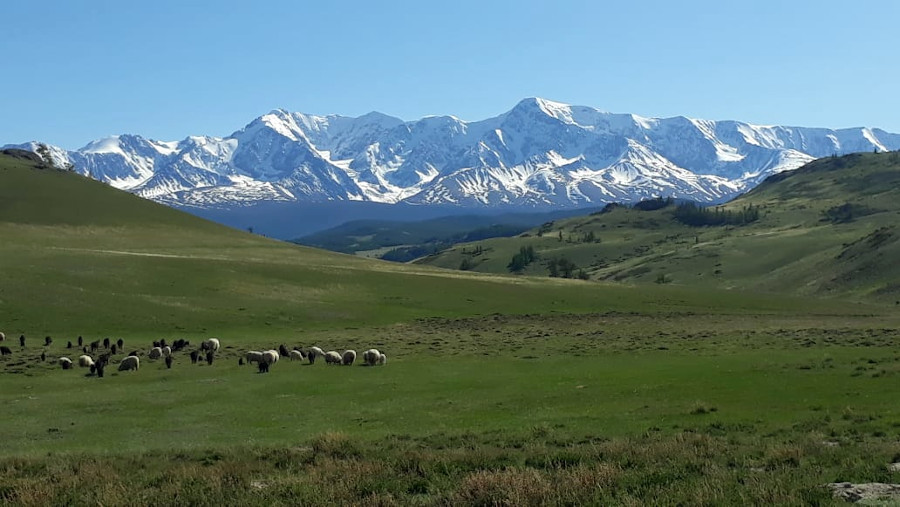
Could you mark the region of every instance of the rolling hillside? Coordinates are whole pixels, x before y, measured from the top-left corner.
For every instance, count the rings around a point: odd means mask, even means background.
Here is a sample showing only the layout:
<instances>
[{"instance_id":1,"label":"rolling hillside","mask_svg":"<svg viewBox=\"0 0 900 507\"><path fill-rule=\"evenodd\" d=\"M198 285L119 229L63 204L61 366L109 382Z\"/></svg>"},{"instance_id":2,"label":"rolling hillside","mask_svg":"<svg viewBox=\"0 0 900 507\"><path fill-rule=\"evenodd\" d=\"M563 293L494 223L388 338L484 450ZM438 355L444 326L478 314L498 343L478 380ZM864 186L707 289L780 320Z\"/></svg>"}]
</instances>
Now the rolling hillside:
<instances>
[{"instance_id":1,"label":"rolling hillside","mask_svg":"<svg viewBox=\"0 0 900 507\"><path fill-rule=\"evenodd\" d=\"M640 306L661 311L686 298L698 307L715 306L715 297L700 293L684 296L680 288L661 294L608 285L562 283L551 280L488 276L369 260L280 242L221 226L140 198L70 172L35 168L32 162L0 155L0 256L3 260L3 279L0 285L0 321L7 335L58 334L64 336L124 333L148 337L174 333L187 336L214 333L224 336L294 336L304 330L390 323L424 317L529 312L559 304L572 312ZM764 308L779 308L765 299L742 295L735 298L757 301Z\"/></svg>"},{"instance_id":2,"label":"rolling hillside","mask_svg":"<svg viewBox=\"0 0 900 507\"><path fill-rule=\"evenodd\" d=\"M715 210L723 213L754 209L759 219L743 225L691 226L676 219L677 204L649 210L611 206L601 213L549 223L511 239L495 239L465 244L418 262L453 269L463 268L487 272L508 272L511 259L524 248L534 250L537 259L527 265L522 273L547 277L552 265L565 258L573 275L581 274L595 280L686 285L711 288L742 289L810 295L837 295L874 298L900 298L900 266L895 261L900 251L897 222L900 205L900 153L866 153L820 159L797 170L773 176L751 192Z\"/></svg>"}]
</instances>

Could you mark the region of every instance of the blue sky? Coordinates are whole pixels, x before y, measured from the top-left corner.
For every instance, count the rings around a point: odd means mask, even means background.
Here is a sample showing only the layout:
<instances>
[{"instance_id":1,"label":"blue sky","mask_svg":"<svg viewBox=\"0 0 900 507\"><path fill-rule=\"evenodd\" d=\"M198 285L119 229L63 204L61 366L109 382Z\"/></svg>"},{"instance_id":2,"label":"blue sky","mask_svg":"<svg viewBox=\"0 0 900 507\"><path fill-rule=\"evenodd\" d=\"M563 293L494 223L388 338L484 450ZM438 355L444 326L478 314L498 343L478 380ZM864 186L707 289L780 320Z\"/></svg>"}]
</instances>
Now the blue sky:
<instances>
[{"instance_id":1,"label":"blue sky","mask_svg":"<svg viewBox=\"0 0 900 507\"><path fill-rule=\"evenodd\" d=\"M511 1L260 1L14 1L4 3L0 51L5 60L0 78L0 144L39 140L73 149L102 136L132 132L160 140L179 140L190 134L227 135L275 107L317 114L359 115L374 110L409 120L437 113L476 121L504 112L524 97L536 96L615 112L749 121L757 123L831 127L873 126L900 133L900 29L900 2L895 0L817 1Z\"/></svg>"}]
</instances>

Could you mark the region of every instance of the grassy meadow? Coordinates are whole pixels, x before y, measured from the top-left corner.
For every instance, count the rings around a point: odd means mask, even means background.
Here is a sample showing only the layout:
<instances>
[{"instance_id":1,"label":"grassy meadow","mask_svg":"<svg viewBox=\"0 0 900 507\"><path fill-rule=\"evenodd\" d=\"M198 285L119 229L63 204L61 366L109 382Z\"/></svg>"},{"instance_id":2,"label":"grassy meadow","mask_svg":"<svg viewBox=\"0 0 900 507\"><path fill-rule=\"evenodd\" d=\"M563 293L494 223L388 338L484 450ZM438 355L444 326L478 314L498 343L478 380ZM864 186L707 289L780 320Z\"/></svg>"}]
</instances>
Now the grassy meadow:
<instances>
[{"instance_id":1,"label":"grassy meadow","mask_svg":"<svg viewBox=\"0 0 900 507\"><path fill-rule=\"evenodd\" d=\"M0 356L0 500L15 505L271 504L461 505L592 504L620 505L825 504L835 502L823 484L831 482L899 482L887 465L900 460L899 314L894 303L812 298L675 284L633 284L495 275L387 263L280 243L199 220L69 173L34 169L26 162L0 156L0 327L13 354ZM245 351L283 345L333 350L378 348L389 356L386 366L333 366L281 361L266 375L237 362ZM115 372L116 355L104 378L91 377L85 369L61 370L54 359L80 353L65 346L80 335L88 342L108 336L143 354L138 372ZM176 355L172 370L145 357L152 340L188 338L194 345ZM191 365L186 353L208 336L221 337L223 347L213 365Z\"/></svg>"}]
</instances>

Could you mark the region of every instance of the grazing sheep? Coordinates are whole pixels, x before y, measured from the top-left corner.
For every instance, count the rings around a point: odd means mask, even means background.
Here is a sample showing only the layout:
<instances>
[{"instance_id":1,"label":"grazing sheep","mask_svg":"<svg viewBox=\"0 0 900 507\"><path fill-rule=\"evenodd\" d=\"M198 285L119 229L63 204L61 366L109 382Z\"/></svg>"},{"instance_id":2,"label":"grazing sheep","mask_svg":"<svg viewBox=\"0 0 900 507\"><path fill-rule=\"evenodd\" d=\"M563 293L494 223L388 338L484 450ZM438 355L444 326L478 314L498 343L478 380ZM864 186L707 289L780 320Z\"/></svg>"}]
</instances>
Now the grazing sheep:
<instances>
[{"instance_id":1,"label":"grazing sheep","mask_svg":"<svg viewBox=\"0 0 900 507\"><path fill-rule=\"evenodd\" d=\"M220 347L220 341L216 338L211 338L204 340L201 344L201 350L208 350L214 352L218 351Z\"/></svg>"},{"instance_id":2,"label":"grazing sheep","mask_svg":"<svg viewBox=\"0 0 900 507\"><path fill-rule=\"evenodd\" d=\"M25 344L26 340L24 335L20 335L19 342L20 340L20 345L21 347L25 347Z\"/></svg>"},{"instance_id":3,"label":"grazing sheep","mask_svg":"<svg viewBox=\"0 0 900 507\"><path fill-rule=\"evenodd\" d=\"M124 342L122 338L118 339L116 343L117 343L119 349L122 349L124 344Z\"/></svg>"},{"instance_id":4,"label":"grazing sheep","mask_svg":"<svg viewBox=\"0 0 900 507\"><path fill-rule=\"evenodd\" d=\"M341 364L342 360L341 356L338 352L334 351L328 351L324 356L326 364Z\"/></svg>"},{"instance_id":5,"label":"grazing sheep","mask_svg":"<svg viewBox=\"0 0 900 507\"><path fill-rule=\"evenodd\" d=\"M118 349L116 344L112 344L110 348L111 353L114 355L116 354Z\"/></svg>"},{"instance_id":6,"label":"grazing sheep","mask_svg":"<svg viewBox=\"0 0 900 507\"><path fill-rule=\"evenodd\" d=\"M165 357L169 357L172 355L172 351L171 347L167 346L163 346L161 350L163 356Z\"/></svg>"},{"instance_id":7,"label":"grazing sheep","mask_svg":"<svg viewBox=\"0 0 900 507\"><path fill-rule=\"evenodd\" d=\"M126 356L120 363L118 367L118 371L124 371L139 370L139 358L136 356Z\"/></svg>"},{"instance_id":8,"label":"grazing sheep","mask_svg":"<svg viewBox=\"0 0 900 507\"><path fill-rule=\"evenodd\" d=\"M159 347L155 347L151 348L148 355L149 359L156 360L154 359L159 359L162 355L162 349Z\"/></svg>"},{"instance_id":9,"label":"grazing sheep","mask_svg":"<svg viewBox=\"0 0 900 507\"><path fill-rule=\"evenodd\" d=\"M60 357L59 359L59 363L63 370L67 370L72 368L73 365L72 360L66 357Z\"/></svg>"},{"instance_id":10,"label":"grazing sheep","mask_svg":"<svg viewBox=\"0 0 900 507\"><path fill-rule=\"evenodd\" d=\"M321 348L313 346L315 347L311 347L307 356L310 364L314 364L316 359L320 357L324 356L324 352Z\"/></svg>"},{"instance_id":11,"label":"grazing sheep","mask_svg":"<svg viewBox=\"0 0 900 507\"><path fill-rule=\"evenodd\" d=\"M373 348L368 350L364 352L362 358L364 363L370 366L374 366L378 360L380 353L378 350Z\"/></svg>"},{"instance_id":12,"label":"grazing sheep","mask_svg":"<svg viewBox=\"0 0 900 507\"><path fill-rule=\"evenodd\" d=\"M239 358L239 363L238 361L239 366L243 366L244 364L244 360L243 358Z\"/></svg>"},{"instance_id":13,"label":"grazing sheep","mask_svg":"<svg viewBox=\"0 0 900 507\"><path fill-rule=\"evenodd\" d=\"M79 347L82 347L83 345L83 338L82 336L78 336L77 341Z\"/></svg>"},{"instance_id":14,"label":"grazing sheep","mask_svg":"<svg viewBox=\"0 0 900 507\"><path fill-rule=\"evenodd\" d=\"M88 349L85 345L85 347L82 347L82 350L84 354L88 354Z\"/></svg>"},{"instance_id":15,"label":"grazing sheep","mask_svg":"<svg viewBox=\"0 0 900 507\"><path fill-rule=\"evenodd\" d=\"M357 353L353 350L346 350L342 356L342 365L352 365L356 359Z\"/></svg>"},{"instance_id":16,"label":"grazing sheep","mask_svg":"<svg viewBox=\"0 0 900 507\"><path fill-rule=\"evenodd\" d=\"M2 332L0 332L0 341L4 341L5 339L5 334Z\"/></svg>"},{"instance_id":17,"label":"grazing sheep","mask_svg":"<svg viewBox=\"0 0 900 507\"><path fill-rule=\"evenodd\" d=\"M107 349L111 348L110 347L110 340L107 336L103 341L103 347Z\"/></svg>"},{"instance_id":18,"label":"grazing sheep","mask_svg":"<svg viewBox=\"0 0 900 507\"><path fill-rule=\"evenodd\" d=\"M94 363L93 359L90 356L86 355L81 355L78 359L78 365L81 367L89 367L93 365Z\"/></svg>"},{"instance_id":19,"label":"grazing sheep","mask_svg":"<svg viewBox=\"0 0 900 507\"><path fill-rule=\"evenodd\" d=\"M105 365L109 363L110 355L112 354L108 353L100 355L95 363L99 365Z\"/></svg>"},{"instance_id":20,"label":"grazing sheep","mask_svg":"<svg viewBox=\"0 0 900 507\"><path fill-rule=\"evenodd\" d=\"M273 365L278 362L280 357L279 352L273 349L271 350L267 350L262 353L262 358L260 362L261 363L265 362L269 366Z\"/></svg>"},{"instance_id":21,"label":"grazing sheep","mask_svg":"<svg viewBox=\"0 0 900 507\"><path fill-rule=\"evenodd\" d=\"M301 351L297 350L292 350L288 353L291 361L298 360L296 361L301 361L304 359L303 354Z\"/></svg>"},{"instance_id":22,"label":"grazing sheep","mask_svg":"<svg viewBox=\"0 0 900 507\"><path fill-rule=\"evenodd\" d=\"M90 343L90 348L91 352L92 352L96 351L99 347L100 345L100 341L98 340Z\"/></svg>"},{"instance_id":23,"label":"grazing sheep","mask_svg":"<svg viewBox=\"0 0 900 507\"><path fill-rule=\"evenodd\" d=\"M169 355L168 354L165 358L165 363L167 368L171 369L173 361L173 356Z\"/></svg>"},{"instance_id":24,"label":"grazing sheep","mask_svg":"<svg viewBox=\"0 0 900 507\"><path fill-rule=\"evenodd\" d=\"M188 345L189 345L189 342L183 339L178 339L173 342L172 346L172 350L175 351L179 351L183 349Z\"/></svg>"},{"instance_id":25,"label":"grazing sheep","mask_svg":"<svg viewBox=\"0 0 900 507\"><path fill-rule=\"evenodd\" d=\"M193 364L197 364L199 357L200 352L195 350L190 353L190 357L192 365Z\"/></svg>"},{"instance_id":26,"label":"grazing sheep","mask_svg":"<svg viewBox=\"0 0 900 507\"><path fill-rule=\"evenodd\" d=\"M263 353L259 351L248 351L245 356L248 364L253 362L260 363L263 358Z\"/></svg>"},{"instance_id":27,"label":"grazing sheep","mask_svg":"<svg viewBox=\"0 0 900 507\"><path fill-rule=\"evenodd\" d=\"M12 353L10 348L6 346L0 346L0 355L6 356L4 355L9 355Z\"/></svg>"},{"instance_id":28,"label":"grazing sheep","mask_svg":"<svg viewBox=\"0 0 900 507\"><path fill-rule=\"evenodd\" d=\"M288 357L290 353L286 346L284 344L280 344L278 350L280 356L284 357Z\"/></svg>"},{"instance_id":29,"label":"grazing sheep","mask_svg":"<svg viewBox=\"0 0 900 507\"><path fill-rule=\"evenodd\" d=\"M50 346L52 343L52 339L50 336L46 336L45 339L45 346Z\"/></svg>"},{"instance_id":30,"label":"grazing sheep","mask_svg":"<svg viewBox=\"0 0 900 507\"><path fill-rule=\"evenodd\" d=\"M96 364L91 364L89 367L90 374L94 374L96 371Z\"/></svg>"},{"instance_id":31,"label":"grazing sheep","mask_svg":"<svg viewBox=\"0 0 900 507\"><path fill-rule=\"evenodd\" d=\"M214 351L210 350L209 349L206 353L206 360L208 365L212 365L214 360Z\"/></svg>"},{"instance_id":32,"label":"grazing sheep","mask_svg":"<svg viewBox=\"0 0 900 507\"><path fill-rule=\"evenodd\" d=\"M73 346L72 342L70 341L68 341L67 344L67 349L71 349Z\"/></svg>"},{"instance_id":33,"label":"grazing sheep","mask_svg":"<svg viewBox=\"0 0 900 507\"><path fill-rule=\"evenodd\" d=\"M46 359L46 353L42 351L41 356L41 360L43 363Z\"/></svg>"},{"instance_id":34,"label":"grazing sheep","mask_svg":"<svg viewBox=\"0 0 900 507\"><path fill-rule=\"evenodd\" d=\"M102 378L104 375L104 371L106 364L101 362L96 364L96 369L95 367L96 373L98 378Z\"/></svg>"},{"instance_id":35,"label":"grazing sheep","mask_svg":"<svg viewBox=\"0 0 900 507\"><path fill-rule=\"evenodd\" d=\"M384 353L380 353L378 358L375 364L382 365L386 364L387 358L387 357Z\"/></svg>"},{"instance_id":36,"label":"grazing sheep","mask_svg":"<svg viewBox=\"0 0 900 507\"><path fill-rule=\"evenodd\" d=\"M261 360L258 364L258 372L261 373L268 373L269 369L269 364Z\"/></svg>"}]
</instances>

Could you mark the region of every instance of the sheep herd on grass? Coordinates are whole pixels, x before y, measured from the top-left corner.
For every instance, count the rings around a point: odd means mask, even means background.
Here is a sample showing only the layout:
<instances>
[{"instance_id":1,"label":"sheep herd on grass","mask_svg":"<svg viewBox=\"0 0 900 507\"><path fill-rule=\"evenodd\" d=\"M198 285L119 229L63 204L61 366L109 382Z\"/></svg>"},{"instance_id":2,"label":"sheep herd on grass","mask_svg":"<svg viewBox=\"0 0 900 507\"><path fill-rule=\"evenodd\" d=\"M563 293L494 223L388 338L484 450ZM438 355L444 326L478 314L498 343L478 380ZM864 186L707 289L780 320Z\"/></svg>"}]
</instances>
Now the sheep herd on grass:
<instances>
[{"instance_id":1,"label":"sheep herd on grass","mask_svg":"<svg viewBox=\"0 0 900 507\"><path fill-rule=\"evenodd\" d=\"M289 349L283 343L271 349L260 351L248 351L239 358L239 365L256 363L259 373L266 373L283 357L292 361L302 362L307 361L311 366L321 357L327 365L352 365L356 362L357 354L355 350L346 350L342 353L335 350L325 352L321 347L314 346L304 349L297 347ZM103 377L105 369L116 355L125 353L123 340L112 341L109 337L86 344L82 336L78 336L77 341L82 353L75 361L65 356L59 357L57 362L63 370L73 369L76 365L81 368L88 368L92 376ZM172 368L175 361L175 354L190 348L190 342L181 338L169 344L163 339L154 342L147 348L146 357L151 361L163 359L167 368ZM192 364L213 364L221 347L220 339L216 338L209 338L202 341L199 348L191 350L188 355ZM118 362L118 371L137 371L140 367L142 353L134 349ZM373 348L363 351L361 364L366 366L386 365L386 355ZM47 349L53 342L51 336L46 336L44 342L45 350L41 350L40 359L43 363L47 358ZM13 355L12 349L5 345L0 345L0 356ZM20 335L20 349L25 349L26 339ZM74 349L72 341L68 341L65 349ZM0 331L0 342L5 341L6 336Z\"/></svg>"}]
</instances>

